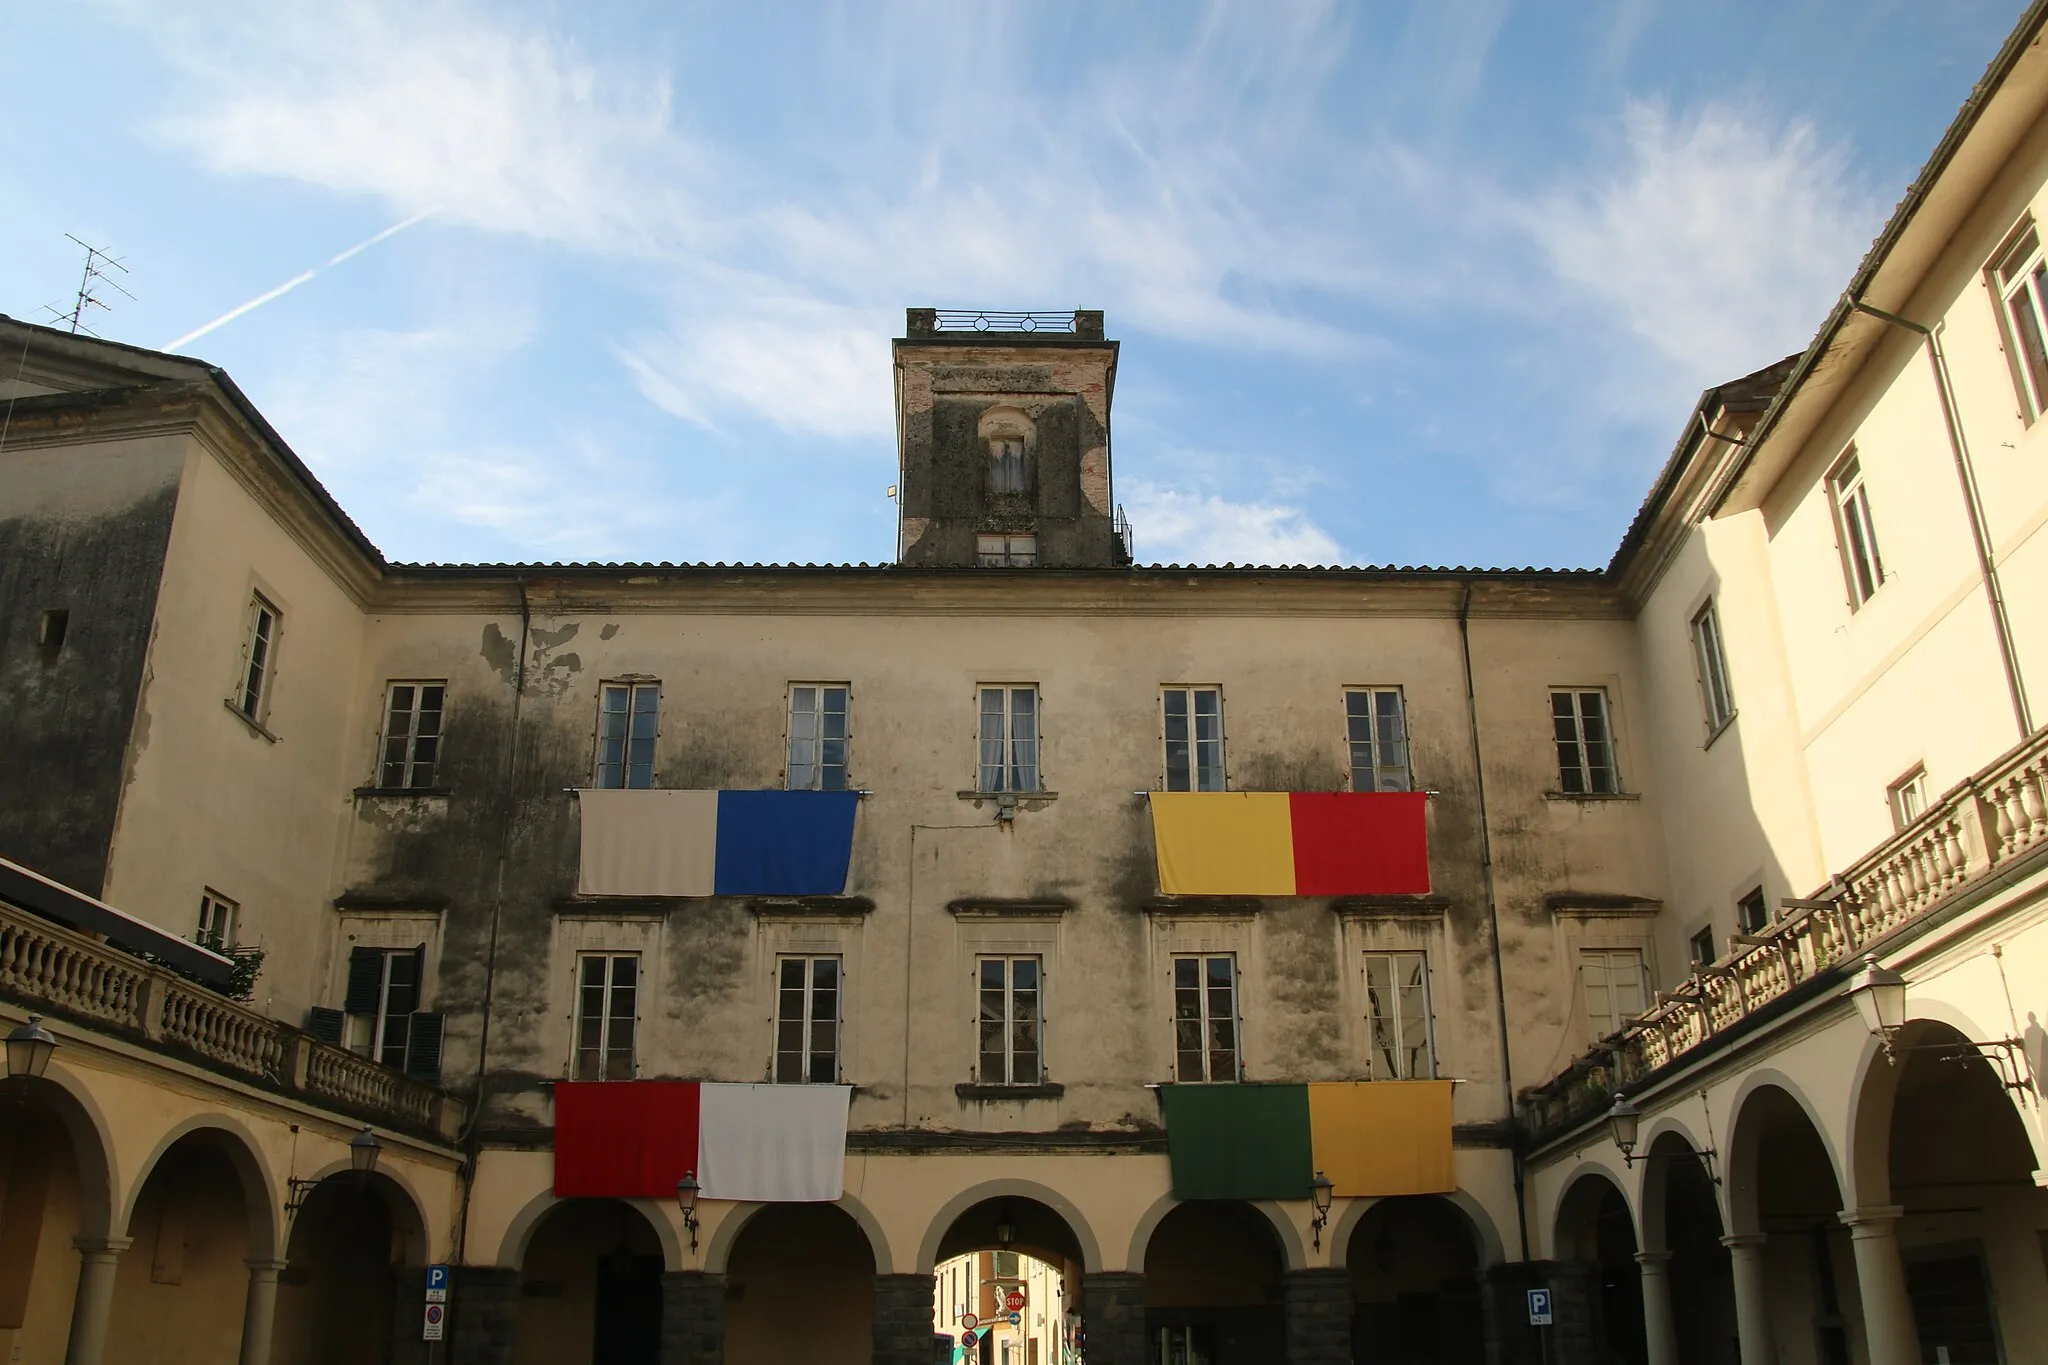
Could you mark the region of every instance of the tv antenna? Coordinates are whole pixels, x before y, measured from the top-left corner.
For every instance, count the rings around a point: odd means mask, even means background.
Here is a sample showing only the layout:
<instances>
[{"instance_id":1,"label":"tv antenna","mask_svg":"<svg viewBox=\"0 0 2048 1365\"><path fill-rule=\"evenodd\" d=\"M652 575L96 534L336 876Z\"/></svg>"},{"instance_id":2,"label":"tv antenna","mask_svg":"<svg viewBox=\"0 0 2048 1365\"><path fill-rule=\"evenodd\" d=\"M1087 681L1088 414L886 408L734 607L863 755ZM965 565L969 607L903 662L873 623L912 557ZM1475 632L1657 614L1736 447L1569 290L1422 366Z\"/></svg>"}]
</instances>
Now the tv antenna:
<instances>
[{"instance_id":1,"label":"tv antenna","mask_svg":"<svg viewBox=\"0 0 2048 1365\"><path fill-rule=\"evenodd\" d=\"M98 296L97 289L103 285L136 302L135 296L108 273L110 269L125 275L128 271L118 258L68 233L67 238L86 251L84 267L74 301L68 311L58 304L45 305L44 309L58 325L67 325L73 335L81 331L96 337L100 335L84 321L90 308L110 310L112 306Z\"/></svg>"}]
</instances>

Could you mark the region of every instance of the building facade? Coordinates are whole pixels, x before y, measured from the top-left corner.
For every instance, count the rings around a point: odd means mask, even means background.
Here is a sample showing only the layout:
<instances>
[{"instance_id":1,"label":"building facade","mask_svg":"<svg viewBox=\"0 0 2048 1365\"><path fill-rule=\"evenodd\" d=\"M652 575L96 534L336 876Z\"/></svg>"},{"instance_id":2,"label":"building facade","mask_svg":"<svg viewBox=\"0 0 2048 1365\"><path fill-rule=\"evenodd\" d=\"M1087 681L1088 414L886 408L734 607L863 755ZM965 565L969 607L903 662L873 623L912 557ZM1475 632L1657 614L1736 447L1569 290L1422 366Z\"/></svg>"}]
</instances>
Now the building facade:
<instances>
[{"instance_id":1,"label":"building facade","mask_svg":"<svg viewBox=\"0 0 2048 1365\"><path fill-rule=\"evenodd\" d=\"M1048 1337L1090 1361L1866 1362L2020 1360L2048 1355L2042 1102L2048 671L2048 288L2036 213L2048 212L2048 61L2030 8L1808 351L1706 393L1611 566L1601 571L1137 567L1111 490L1110 421L1118 352L1099 314L962 315L912 308L897 347L900 553L888 566L390 564L223 373L197 362L0 321L11 368L0 489L0 1018L40 1014L59 1045L44 1075L11 1078L0 1223L0 1335L23 1361L933 1361L950 1348L943 1286L1000 1252L1047 1266ZM701 1103L708 1164L713 1099L794 1086L845 1095L829 1199L669 1197L660 1180L601 1196L566 1175L570 1144L654 1143L653 1120L571 1129L574 1104ZM1161 796L1412 794L1424 881L1168 891ZM1300 1150L1326 1163L1325 1095L1403 1117L1346 1138L1398 1171L1275 1195L1197 1193L1191 1126L1167 1121L1175 1091L1290 1097L1306 1086ZM697 846L691 795L813 794L852 818L830 885L727 877L736 813ZM613 874L612 820L644 830L642 884ZM427 1268L451 1267L439 1344L427 1338ZM352 1175L350 1143L368 1127L379 1159Z\"/></svg>"}]
</instances>

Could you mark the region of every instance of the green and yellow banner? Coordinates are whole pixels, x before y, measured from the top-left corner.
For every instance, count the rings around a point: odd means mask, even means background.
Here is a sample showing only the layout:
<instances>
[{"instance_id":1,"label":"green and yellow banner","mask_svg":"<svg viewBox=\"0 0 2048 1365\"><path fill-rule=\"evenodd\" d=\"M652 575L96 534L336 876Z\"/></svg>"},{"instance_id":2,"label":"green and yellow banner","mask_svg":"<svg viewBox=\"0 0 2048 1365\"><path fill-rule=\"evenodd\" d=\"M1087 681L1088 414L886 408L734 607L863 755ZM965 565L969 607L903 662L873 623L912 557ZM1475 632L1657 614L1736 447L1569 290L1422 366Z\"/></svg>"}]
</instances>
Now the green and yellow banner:
<instances>
[{"instance_id":1,"label":"green and yellow banner","mask_svg":"<svg viewBox=\"0 0 2048 1365\"><path fill-rule=\"evenodd\" d=\"M1180 1199L1308 1199L1315 1170L1333 1181L1335 1195L1347 1197L1447 1193L1455 1189L1451 1141L1452 1081L1439 1080L1279 1084L1201 1084L1160 1086L1175 1196Z\"/></svg>"}]
</instances>

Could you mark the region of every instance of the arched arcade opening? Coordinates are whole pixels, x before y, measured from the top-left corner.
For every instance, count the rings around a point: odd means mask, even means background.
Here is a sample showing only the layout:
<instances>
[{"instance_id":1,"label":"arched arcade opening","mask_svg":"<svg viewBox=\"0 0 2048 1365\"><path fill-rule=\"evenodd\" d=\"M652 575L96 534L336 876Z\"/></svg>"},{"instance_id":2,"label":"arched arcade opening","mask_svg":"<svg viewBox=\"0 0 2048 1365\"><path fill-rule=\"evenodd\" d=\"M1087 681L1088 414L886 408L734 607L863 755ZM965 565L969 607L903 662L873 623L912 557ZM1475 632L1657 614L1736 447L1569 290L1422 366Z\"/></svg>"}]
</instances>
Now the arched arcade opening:
<instances>
[{"instance_id":1,"label":"arched arcade opening","mask_svg":"<svg viewBox=\"0 0 2048 1365\"><path fill-rule=\"evenodd\" d=\"M1266 1216L1250 1204L1234 1201L1184 1202L1166 1215L1149 1238L1144 1261L1146 1322L1151 1361L1158 1365L1262 1365L1285 1358L1284 1252L1276 1232Z\"/></svg>"},{"instance_id":2,"label":"arched arcade opening","mask_svg":"<svg viewBox=\"0 0 2048 1365\"><path fill-rule=\"evenodd\" d=\"M1569 1262L1582 1281L1583 1292L1592 1307L1598 1358L1619 1365L1649 1365L1635 1227L1621 1187L1605 1174L1587 1172L1573 1182L1560 1202L1554 1244L1558 1260Z\"/></svg>"},{"instance_id":3,"label":"arched arcade opening","mask_svg":"<svg viewBox=\"0 0 2048 1365\"><path fill-rule=\"evenodd\" d=\"M1368 1208L1353 1229L1344 1253L1354 1302L1352 1359L1382 1365L1483 1365L1485 1352L1480 1281L1481 1250L1475 1230L1462 1210L1441 1196L1419 1195L1379 1199Z\"/></svg>"},{"instance_id":4,"label":"arched arcade opening","mask_svg":"<svg viewBox=\"0 0 2048 1365\"><path fill-rule=\"evenodd\" d=\"M516 1359L519 1365L655 1365L659 1358L662 1308L663 1249L657 1232L642 1212L621 1199L573 1198L557 1202L535 1225L521 1264Z\"/></svg>"},{"instance_id":5,"label":"arched arcade opening","mask_svg":"<svg viewBox=\"0 0 2048 1365\"><path fill-rule=\"evenodd\" d=\"M792 1360L814 1365L867 1365L871 1358L875 1315L876 1258L866 1233L852 1215L832 1203L793 1203L762 1206L749 1216L733 1244L726 1264L724 1365L785 1365Z\"/></svg>"},{"instance_id":6,"label":"arched arcade opening","mask_svg":"<svg viewBox=\"0 0 2048 1365\"><path fill-rule=\"evenodd\" d=\"M292 1218L287 1239L286 1264L280 1276L270 1365L346 1365L389 1358L404 1359L418 1337L419 1285L404 1275L404 1267L425 1265L426 1239L421 1215L406 1192L386 1176L344 1172L327 1176L309 1191Z\"/></svg>"}]
</instances>

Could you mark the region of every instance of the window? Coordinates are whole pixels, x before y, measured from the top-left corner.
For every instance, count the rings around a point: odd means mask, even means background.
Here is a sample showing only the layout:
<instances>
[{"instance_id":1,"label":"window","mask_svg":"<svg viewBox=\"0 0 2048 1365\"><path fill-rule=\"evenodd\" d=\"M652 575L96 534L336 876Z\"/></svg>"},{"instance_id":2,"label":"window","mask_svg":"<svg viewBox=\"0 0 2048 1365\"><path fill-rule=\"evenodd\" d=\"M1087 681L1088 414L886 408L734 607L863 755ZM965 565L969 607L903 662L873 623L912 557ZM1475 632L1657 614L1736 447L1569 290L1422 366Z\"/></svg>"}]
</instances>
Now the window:
<instances>
[{"instance_id":1,"label":"window","mask_svg":"<svg viewBox=\"0 0 2048 1365\"><path fill-rule=\"evenodd\" d=\"M988 792L1030 792L1041 790L1039 763L1039 710L1036 686L983 686L980 690L979 770L977 791Z\"/></svg>"},{"instance_id":2,"label":"window","mask_svg":"<svg viewBox=\"0 0 2048 1365\"><path fill-rule=\"evenodd\" d=\"M385 788L425 788L433 786L437 766L445 683L435 682L394 682L389 685L378 785Z\"/></svg>"},{"instance_id":3,"label":"window","mask_svg":"<svg viewBox=\"0 0 2048 1365\"><path fill-rule=\"evenodd\" d=\"M1888 788L1888 802L1896 829L1903 830L1925 813L1928 805L1925 768L1917 766Z\"/></svg>"},{"instance_id":4,"label":"window","mask_svg":"<svg viewBox=\"0 0 2048 1365\"><path fill-rule=\"evenodd\" d=\"M425 953L424 945L405 948L356 947L350 953L344 1008L346 1019L346 1047L387 1066L405 1068L413 1018L419 1006Z\"/></svg>"},{"instance_id":5,"label":"window","mask_svg":"<svg viewBox=\"0 0 2048 1365\"><path fill-rule=\"evenodd\" d=\"M1394 687L1346 690L1345 695L1347 733L1353 791L1404 791L1412 789L1402 692Z\"/></svg>"},{"instance_id":6,"label":"window","mask_svg":"<svg viewBox=\"0 0 2048 1365\"><path fill-rule=\"evenodd\" d=\"M1771 917L1763 887L1759 885L1741 898L1737 905L1737 920L1740 932L1750 935L1761 935L1768 927Z\"/></svg>"},{"instance_id":7,"label":"window","mask_svg":"<svg viewBox=\"0 0 2048 1365\"><path fill-rule=\"evenodd\" d=\"M1230 955L1188 955L1173 958L1176 1079L1181 1082L1235 1082L1240 1076L1235 958Z\"/></svg>"},{"instance_id":8,"label":"window","mask_svg":"<svg viewBox=\"0 0 2048 1365\"><path fill-rule=\"evenodd\" d=\"M1165 791L1221 791L1225 789L1224 736L1220 687L1169 687L1163 691L1165 764Z\"/></svg>"},{"instance_id":9,"label":"window","mask_svg":"<svg viewBox=\"0 0 2048 1365\"><path fill-rule=\"evenodd\" d=\"M2030 421L2048 411L2048 344L2044 344L2044 318L2048 318L2048 267L2044 265L2035 226L2028 223L1993 270L1995 283L2003 305L2023 407Z\"/></svg>"},{"instance_id":10,"label":"window","mask_svg":"<svg viewBox=\"0 0 2048 1365\"><path fill-rule=\"evenodd\" d=\"M1029 475L1025 440L1018 436L995 436L988 440L989 455L988 487L992 494L1022 495L1029 493Z\"/></svg>"},{"instance_id":11,"label":"window","mask_svg":"<svg viewBox=\"0 0 2048 1365\"><path fill-rule=\"evenodd\" d=\"M1038 957L983 957L978 963L979 1020L977 1081L985 1085L1036 1085L1042 1081L1041 1023L1042 967Z\"/></svg>"},{"instance_id":12,"label":"window","mask_svg":"<svg viewBox=\"0 0 2048 1365\"><path fill-rule=\"evenodd\" d=\"M1867 489L1856 454L1852 451L1829 476L1828 483L1836 520L1838 537L1852 610L1866 602L1883 582L1885 577L1874 528Z\"/></svg>"},{"instance_id":13,"label":"window","mask_svg":"<svg viewBox=\"0 0 2048 1365\"><path fill-rule=\"evenodd\" d=\"M1647 995L1643 955L1640 949L1581 949L1580 970L1586 1012L1596 1040L1616 1031L1624 1021L1643 1013Z\"/></svg>"},{"instance_id":14,"label":"window","mask_svg":"<svg viewBox=\"0 0 2048 1365\"><path fill-rule=\"evenodd\" d=\"M1376 1080L1433 1078L1435 1070L1426 954L1418 952L1377 952L1365 954L1365 986L1371 1039L1370 1076Z\"/></svg>"},{"instance_id":15,"label":"window","mask_svg":"<svg viewBox=\"0 0 2048 1365\"><path fill-rule=\"evenodd\" d=\"M1695 968L1702 968L1711 965L1717 958L1714 934L1711 925L1701 929L1688 940L1688 948L1690 959Z\"/></svg>"},{"instance_id":16,"label":"window","mask_svg":"<svg viewBox=\"0 0 2048 1365\"><path fill-rule=\"evenodd\" d=\"M778 960L777 1025L775 1076L776 1082L833 1084L839 1082L841 962L837 957L785 957Z\"/></svg>"},{"instance_id":17,"label":"window","mask_svg":"<svg viewBox=\"0 0 2048 1365\"><path fill-rule=\"evenodd\" d=\"M1022 534L1018 535L977 535L977 560L980 567L1035 567L1038 562L1036 535Z\"/></svg>"},{"instance_id":18,"label":"window","mask_svg":"<svg viewBox=\"0 0 2048 1365\"><path fill-rule=\"evenodd\" d=\"M847 787L848 724L849 687L843 684L793 684L790 689L789 745L786 785L789 790L844 791Z\"/></svg>"},{"instance_id":19,"label":"window","mask_svg":"<svg viewBox=\"0 0 2048 1365\"><path fill-rule=\"evenodd\" d=\"M280 614L272 604L259 594L252 597L243 659L244 667L234 700L235 708L247 719L260 724L267 710L269 687L275 672L275 656L281 624Z\"/></svg>"},{"instance_id":20,"label":"window","mask_svg":"<svg viewBox=\"0 0 2048 1365\"><path fill-rule=\"evenodd\" d=\"M1602 690L1553 691L1551 695L1554 735L1559 766L1561 791L1567 795L1614 794L1618 792L1606 693Z\"/></svg>"},{"instance_id":21,"label":"window","mask_svg":"<svg viewBox=\"0 0 2048 1365\"><path fill-rule=\"evenodd\" d=\"M1715 604L1710 599L1692 619L1692 636L1704 703L1707 728L1710 734L1718 732L1733 718L1735 711Z\"/></svg>"},{"instance_id":22,"label":"window","mask_svg":"<svg viewBox=\"0 0 2048 1365\"><path fill-rule=\"evenodd\" d=\"M573 1078L578 1081L624 1081L634 1077L639 954L579 954L577 1016Z\"/></svg>"},{"instance_id":23,"label":"window","mask_svg":"<svg viewBox=\"0 0 2048 1365\"><path fill-rule=\"evenodd\" d=\"M203 892L198 922L196 941L201 945L223 953L231 952L235 948L239 909L239 904L208 888Z\"/></svg>"},{"instance_id":24,"label":"window","mask_svg":"<svg viewBox=\"0 0 2048 1365\"><path fill-rule=\"evenodd\" d=\"M598 738L596 785L600 788L652 788L660 687L658 682L602 683Z\"/></svg>"}]
</instances>

